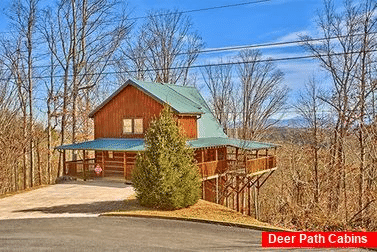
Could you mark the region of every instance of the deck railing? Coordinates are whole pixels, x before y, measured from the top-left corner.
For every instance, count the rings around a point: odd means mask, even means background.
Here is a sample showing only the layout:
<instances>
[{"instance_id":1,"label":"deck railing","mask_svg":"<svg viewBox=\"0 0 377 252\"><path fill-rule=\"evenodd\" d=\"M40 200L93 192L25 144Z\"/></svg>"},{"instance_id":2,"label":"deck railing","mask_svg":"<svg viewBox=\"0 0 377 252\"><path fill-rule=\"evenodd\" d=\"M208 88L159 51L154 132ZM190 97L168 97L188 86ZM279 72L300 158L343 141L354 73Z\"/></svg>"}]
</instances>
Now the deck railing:
<instances>
[{"instance_id":1,"label":"deck railing","mask_svg":"<svg viewBox=\"0 0 377 252\"><path fill-rule=\"evenodd\" d=\"M266 156L268 157L263 157L255 159L251 159L246 161L246 167L247 173L254 173L259 171L271 169L276 167L276 157L274 156Z\"/></svg>"},{"instance_id":2,"label":"deck railing","mask_svg":"<svg viewBox=\"0 0 377 252\"><path fill-rule=\"evenodd\" d=\"M205 177L211 176L216 174L223 173L227 168L227 161L225 160L220 160L216 161L211 161L197 164L200 170L202 176Z\"/></svg>"},{"instance_id":3,"label":"deck railing","mask_svg":"<svg viewBox=\"0 0 377 252\"><path fill-rule=\"evenodd\" d=\"M237 162L234 160L229 160L213 161L201 163L197 163L199 168L202 176L205 177L211 176L225 172L228 168L235 170L246 170L247 173L253 173L274 168L276 167L276 156L268 156L266 157L262 157L254 159L250 159L245 162L247 163L241 161Z\"/></svg>"}]
</instances>

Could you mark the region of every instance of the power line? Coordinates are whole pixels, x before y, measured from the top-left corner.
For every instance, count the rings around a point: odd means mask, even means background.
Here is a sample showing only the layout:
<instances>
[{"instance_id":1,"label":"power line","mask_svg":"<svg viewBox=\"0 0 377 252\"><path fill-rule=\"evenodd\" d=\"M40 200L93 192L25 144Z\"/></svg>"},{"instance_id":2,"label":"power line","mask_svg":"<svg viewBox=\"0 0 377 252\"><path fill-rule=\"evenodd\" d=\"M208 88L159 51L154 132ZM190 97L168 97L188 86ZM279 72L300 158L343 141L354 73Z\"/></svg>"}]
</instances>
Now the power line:
<instances>
[{"instance_id":1,"label":"power line","mask_svg":"<svg viewBox=\"0 0 377 252\"><path fill-rule=\"evenodd\" d=\"M195 53L211 53L229 51L237 51L247 49L252 49L269 47L289 45L298 45L302 44L306 42L317 42L325 40L331 40L343 38L348 37L362 36L365 34L355 34L349 35L337 36L322 38L310 38L303 40L297 40L281 42L273 42L257 44L234 46L215 48L209 48L195 51ZM50 65L44 65L34 66L34 68L45 68L53 66L58 68L59 64L53 64L55 65L48 64ZM194 52L181 52L179 53L173 54L170 56L175 56L188 54L192 54ZM106 61L87 62L90 63L100 63L104 62L109 63L114 62L118 62L118 60L110 60ZM147 56L141 56L134 59L139 59L148 58ZM377 32L373 32L370 34L377 34ZM43 55L47 55L50 53L45 53Z\"/></svg>"},{"instance_id":2,"label":"power line","mask_svg":"<svg viewBox=\"0 0 377 252\"><path fill-rule=\"evenodd\" d=\"M166 68L155 68L140 70L119 71L115 71L99 73L89 73L79 74L76 76L87 76L104 75L117 74L126 73L149 72L155 71L174 70L187 69L194 68L213 67L218 66L237 65L254 63L259 62L272 62L285 61L294 60L311 59L319 57L339 56L353 54L357 53L361 53L361 50L356 52L340 53L335 53L319 55L308 55L289 57L277 58L273 58L257 60L248 61L228 62L222 63L204 64L189 66L182 66ZM54 78L61 78L65 75L56 75L52 76L48 75L46 76L34 76L33 79L44 79L53 77ZM6 81L10 79L15 79L13 78L3 78L2 81ZM368 52L376 52L377 49L373 50L369 50ZM74 76L71 73L69 76L70 77Z\"/></svg>"},{"instance_id":3,"label":"power line","mask_svg":"<svg viewBox=\"0 0 377 252\"><path fill-rule=\"evenodd\" d=\"M199 12L206 11L221 9L227 8L244 6L249 5L267 2L269 2L272 0L253 0L255 1L251 1L240 3L232 4L217 6L202 8L189 10L183 11L178 11L169 13L165 13L153 15L143 16L130 18L124 19L127 20L134 20L145 19L151 17L167 16L172 15L178 15L182 14ZM109 21L106 21L106 23L113 23L121 21L122 20L113 20ZM3 33L15 33L12 31L2 31L0 34Z\"/></svg>"}]
</instances>

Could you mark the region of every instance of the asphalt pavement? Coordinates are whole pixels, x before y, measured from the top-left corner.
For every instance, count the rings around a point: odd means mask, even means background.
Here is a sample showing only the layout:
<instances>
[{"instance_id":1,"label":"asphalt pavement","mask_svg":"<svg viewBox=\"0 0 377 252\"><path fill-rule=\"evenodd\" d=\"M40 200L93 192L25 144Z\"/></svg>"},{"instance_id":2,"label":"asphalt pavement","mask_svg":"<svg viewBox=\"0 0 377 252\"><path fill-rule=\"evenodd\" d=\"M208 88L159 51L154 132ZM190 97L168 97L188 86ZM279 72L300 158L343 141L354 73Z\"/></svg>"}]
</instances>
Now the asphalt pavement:
<instances>
[{"instance_id":1,"label":"asphalt pavement","mask_svg":"<svg viewBox=\"0 0 377 252\"><path fill-rule=\"evenodd\" d=\"M278 249L261 249L261 232L259 231L241 228L191 222L148 218L122 217L101 217L69 218L44 218L0 220L0 251L121 251L266 251L282 251ZM326 251L366 251L358 249L338 249ZM324 251L309 249L293 249L287 251Z\"/></svg>"}]
</instances>

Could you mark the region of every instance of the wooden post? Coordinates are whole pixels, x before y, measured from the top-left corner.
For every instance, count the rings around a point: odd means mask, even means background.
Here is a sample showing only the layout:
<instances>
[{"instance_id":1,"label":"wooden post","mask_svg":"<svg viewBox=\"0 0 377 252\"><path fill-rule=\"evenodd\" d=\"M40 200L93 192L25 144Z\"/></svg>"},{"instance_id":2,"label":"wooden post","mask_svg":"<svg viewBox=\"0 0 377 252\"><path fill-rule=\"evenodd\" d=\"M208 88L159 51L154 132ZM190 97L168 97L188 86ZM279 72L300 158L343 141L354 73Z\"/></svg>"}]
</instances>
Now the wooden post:
<instances>
[{"instance_id":1,"label":"wooden post","mask_svg":"<svg viewBox=\"0 0 377 252\"><path fill-rule=\"evenodd\" d=\"M85 152L87 151L83 150L83 178L85 182L86 180L86 161Z\"/></svg>"},{"instance_id":2,"label":"wooden post","mask_svg":"<svg viewBox=\"0 0 377 252\"><path fill-rule=\"evenodd\" d=\"M127 179L127 166L126 161L127 155L126 157L126 152L124 152L123 157L124 161L123 159L124 165L124 178Z\"/></svg>"},{"instance_id":3,"label":"wooden post","mask_svg":"<svg viewBox=\"0 0 377 252\"><path fill-rule=\"evenodd\" d=\"M66 170L66 152L67 151L63 150L63 174L67 174L68 172ZM59 175L60 177L60 174Z\"/></svg>"},{"instance_id":4,"label":"wooden post","mask_svg":"<svg viewBox=\"0 0 377 252\"><path fill-rule=\"evenodd\" d=\"M219 204L219 178L217 175L216 180L216 203Z\"/></svg>"},{"instance_id":5,"label":"wooden post","mask_svg":"<svg viewBox=\"0 0 377 252\"><path fill-rule=\"evenodd\" d=\"M265 169L269 169L269 168L268 165L269 167L268 162L268 149L266 149L266 156L265 165Z\"/></svg>"},{"instance_id":6,"label":"wooden post","mask_svg":"<svg viewBox=\"0 0 377 252\"><path fill-rule=\"evenodd\" d=\"M202 183L202 199L205 200L205 180L203 180Z\"/></svg>"},{"instance_id":7,"label":"wooden post","mask_svg":"<svg viewBox=\"0 0 377 252\"><path fill-rule=\"evenodd\" d=\"M240 211L239 202L239 178L237 174L236 177L236 209L238 213Z\"/></svg>"},{"instance_id":8,"label":"wooden post","mask_svg":"<svg viewBox=\"0 0 377 252\"><path fill-rule=\"evenodd\" d=\"M259 158L259 150L256 150L256 158Z\"/></svg>"},{"instance_id":9,"label":"wooden post","mask_svg":"<svg viewBox=\"0 0 377 252\"><path fill-rule=\"evenodd\" d=\"M225 192L226 200L226 207L230 208L229 207L229 201L228 190L228 186ZM225 179L225 183L229 183L228 176L228 175L226 172Z\"/></svg>"},{"instance_id":10,"label":"wooden post","mask_svg":"<svg viewBox=\"0 0 377 252\"><path fill-rule=\"evenodd\" d=\"M254 188L254 193L255 209L255 219L259 220L259 178L258 176L256 184Z\"/></svg>"},{"instance_id":11,"label":"wooden post","mask_svg":"<svg viewBox=\"0 0 377 252\"><path fill-rule=\"evenodd\" d=\"M248 180L247 184L248 183L247 189L248 201L248 215L251 216L251 193L250 186L251 188L251 184Z\"/></svg>"},{"instance_id":12,"label":"wooden post","mask_svg":"<svg viewBox=\"0 0 377 252\"><path fill-rule=\"evenodd\" d=\"M244 159L245 173L249 173L247 171L247 150L244 150Z\"/></svg>"},{"instance_id":13,"label":"wooden post","mask_svg":"<svg viewBox=\"0 0 377 252\"><path fill-rule=\"evenodd\" d=\"M102 177L104 177L105 173L104 158L104 154L105 156L104 151L102 151L101 156L102 157L101 160L102 165L101 163L102 167Z\"/></svg>"},{"instance_id":14,"label":"wooden post","mask_svg":"<svg viewBox=\"0 0 377 252\"><path fill-rule=\"evenodd\" d=\"M244 214L245 202L244 188L241 192L241 213ZM242 179L241 188L243 188L244 178L243 176Z\"/></svg>"}]
</instances>

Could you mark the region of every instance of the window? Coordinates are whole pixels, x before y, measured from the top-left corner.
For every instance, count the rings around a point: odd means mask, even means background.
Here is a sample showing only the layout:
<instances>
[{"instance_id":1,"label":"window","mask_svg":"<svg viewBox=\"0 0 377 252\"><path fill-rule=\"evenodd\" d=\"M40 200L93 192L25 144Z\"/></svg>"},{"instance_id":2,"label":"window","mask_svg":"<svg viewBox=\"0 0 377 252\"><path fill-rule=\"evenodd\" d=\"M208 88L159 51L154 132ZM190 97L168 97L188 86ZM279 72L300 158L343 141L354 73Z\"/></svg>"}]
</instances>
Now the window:
<instances>
[{"instance_id":1,"label":"window","mask_svg":"<svg viewBox=\"0 0 377 252\"><path fill-rule=\"evenodd\" d=\"M108 157L109 159L113 159L113 151L108 151Z\"/></svg>"},{"instance_id":2,"label":"window","mask_svg":"<svg viewBox=\"0 0 377 252\"><path fill-rule=\"evenodd\" d=\"M127 134L132 133L132 119L123 119L123 134Z\"/></svg>"},{"instance_id":3,"label":"window","mask_svg":"<svg viewBox=\"0 0 377 252\"><path fill-rule=\"evenodd\" d=\"M141 118L137 118L139 119L123 119L123 134L142 134L143 132L143 119Z\"/></svg>"},{"instance_id":4,"label":"window","mask_svg":"<svg viewBox=\"0 0 377 252\"><path fill-rule=\"evenodd\" d=\"M137 134L142 134L143 132L143 119L134 119L134 133Z\"/></svg>"}]
</instances>

